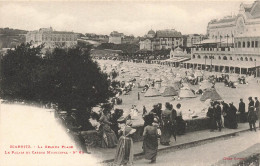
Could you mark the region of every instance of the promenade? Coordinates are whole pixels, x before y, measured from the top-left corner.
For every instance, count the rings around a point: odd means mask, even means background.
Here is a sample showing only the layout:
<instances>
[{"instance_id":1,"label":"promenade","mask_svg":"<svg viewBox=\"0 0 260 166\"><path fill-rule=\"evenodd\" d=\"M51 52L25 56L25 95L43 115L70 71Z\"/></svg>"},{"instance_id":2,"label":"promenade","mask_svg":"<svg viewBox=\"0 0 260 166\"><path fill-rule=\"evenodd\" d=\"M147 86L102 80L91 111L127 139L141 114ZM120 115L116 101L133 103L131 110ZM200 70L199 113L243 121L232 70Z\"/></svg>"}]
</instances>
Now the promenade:
<instances>
[{"instance_id":1,"label":"promenade","mask_svg":"<svg viewBox=\"0 0 260 166\"><path fill-rule=\"evenodd\" d=\"M217 131L211 132L209 130L205 130L187 133L185 135L177 136L177 141L175 142L173 137L172 136L170 146L165 146L159 145L158 149L159 153L163 153L170 152L182 149L184 149L204 144L218 140L230 138L234 137L239 135L240 132L247 132L249 131L249 127L248 123L239 123L238 125L238 129L231 129L223 128L221 132ZM111 149L95 148L90 148L91 153L92 152L93 156L97 158L99 160L97 161L108 163L113 161L116 150L116 148ZM141 159L143 158L142 149L142 143L144 142L135 142L134 145L134 153L135 159ZM258 129L257 128L257 132L260 132Z\"/></svg>"}]
</instances>

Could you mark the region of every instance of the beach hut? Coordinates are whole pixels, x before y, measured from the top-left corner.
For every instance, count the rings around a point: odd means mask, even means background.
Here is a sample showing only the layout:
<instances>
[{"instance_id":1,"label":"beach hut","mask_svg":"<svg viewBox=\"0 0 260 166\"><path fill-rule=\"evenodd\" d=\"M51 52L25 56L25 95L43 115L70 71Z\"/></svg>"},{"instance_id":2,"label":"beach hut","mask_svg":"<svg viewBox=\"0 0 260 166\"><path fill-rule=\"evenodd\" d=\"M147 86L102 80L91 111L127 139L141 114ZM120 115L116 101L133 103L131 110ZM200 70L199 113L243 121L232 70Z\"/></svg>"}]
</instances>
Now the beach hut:
<instances>
[{"instance_id":1,"label":"beach hut","mask_svg":"<svg viewBox=\"0 0 260 166\"><path fill-rule=\"evenodd\" d=\"M169 87L165 87L161 95L164 97L173 96L177 96L178 94L176 90L175 91L174 87L170 86Z\"/></svg>"},{"instance_id":2,"label":"beach hut","mask_svg":"<svg viewBox=\"0 0 260 166\"><path fill-rule=\"evenodd\" d=\"M179 97L182 98L195 98L196 97L194 93L193 94L192 90L186 87L182 88L181 88L179 92Z\"/></svg>"},{"instance_id":3,"label":"beach hut","mask_svg":"<svg viewBox=\"0 0 260 166\"><path fill-rule=\"evenodd\" d=\"M209 99L213 101L220 100L222 100L221 96L218 94L215 88L209 88L211 89L206 89L205 91L202 95L200 99L201 101L205 101Z\"/></svg>"},{"instance_id":4,"label":"beach hut","mask_svg":"<svg viewBox=\"0 0 260 166\"><path fill-rule=\"evenodd\" d=\"M144 95L146 97L153 97L160 96L161 95L157 89L153 87L150 87Z\"/></svg>"},{"instance_id":5,"label":"beach hut","mask_svg":"<svg viewBox=\"0 0 260 166\"><path fill-rule=\"evenodd\" d=\"M211 84L208 80L205 80L201 82L199 88L199 89L203 90L212 88L213 84L212 86L212 82Z\"/></svg>"}]
</instances>

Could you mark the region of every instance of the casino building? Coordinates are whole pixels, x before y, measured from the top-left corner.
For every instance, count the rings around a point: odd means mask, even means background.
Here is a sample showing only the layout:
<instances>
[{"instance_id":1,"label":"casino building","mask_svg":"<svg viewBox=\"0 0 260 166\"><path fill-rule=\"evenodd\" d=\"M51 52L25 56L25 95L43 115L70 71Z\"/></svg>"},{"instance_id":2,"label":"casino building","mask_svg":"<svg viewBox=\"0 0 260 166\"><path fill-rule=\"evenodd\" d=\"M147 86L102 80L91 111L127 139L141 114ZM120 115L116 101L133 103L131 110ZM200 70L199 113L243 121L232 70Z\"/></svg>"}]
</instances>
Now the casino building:
<instances>
[{"instance_id":1,"label":"casino building","mask_svg":"<svg viewBox=\"0 0 260 166\"><path fill-rule=\"evenodd\" d=\"M236 16L231 16L218 20L212 20L208 23L207 32L208 39L203 40L197 43L194 43L195 47L192 47L191 60L183 62L182 66L186 68L195 68L203 70L209 70L219 72L231 72L239 74L256 73L256 76L260 77L260 0L256 0L254 3L248 4L241 3L240 7L239 12Z\"/></svg>"}]
</instances>

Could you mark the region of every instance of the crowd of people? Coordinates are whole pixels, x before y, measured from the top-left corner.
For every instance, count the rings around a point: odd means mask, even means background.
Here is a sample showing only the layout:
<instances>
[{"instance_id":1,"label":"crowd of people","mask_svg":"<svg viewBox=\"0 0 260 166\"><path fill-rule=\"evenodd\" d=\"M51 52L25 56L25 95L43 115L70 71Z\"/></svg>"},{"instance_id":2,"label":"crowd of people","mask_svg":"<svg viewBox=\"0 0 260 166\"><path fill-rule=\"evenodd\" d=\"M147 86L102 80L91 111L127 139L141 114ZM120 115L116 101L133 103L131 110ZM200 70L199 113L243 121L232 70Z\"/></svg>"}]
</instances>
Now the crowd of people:
<instances>
[{"instance_id":1,"label":"crowd of people","mask_svg":"<svg viewBox=\"0 0 260 166\"><path fill-rule=\"evenodd\" d=\"M260 120L259 102L257 97L255 97L255 102L252 97L249 97L248 112L246 115L246 111L245 104L243 100L244 99L240 99L239 108L237 109L232 102L228 104L223 101L220 102L216 101L211 101L210 106L208 109L207 116L208 117L210 118L210 122L209 127L210 127L210 131L215 131L217 128L220 132L223 127L231 129L237 129L238 126L237 121L237 114L239 114L239 118L241 123L243 123L248 122L251 131L254 129L256 132L256 128L255 124L258 118Z\"/></svg>"},{"instance_id":2,"label":"crowd of people","mask_svg":"<svg viewBox=\"0 0 260 166\"><path fill-rule=\"evenodd\" d=\"M174 109L172 104L166 101L164 110L162 110L162 103L155 104L149 113L144 105L143 110L143 114L142 116L144 120L143 137L143 146L142 146L145 158L151 161L151 163L156 162L158 147L159 143L164 146L169 146L172 135L176 142L177 135L185 133L186 124L182 117L181 104L178 103ZM126 117L123 116L123 109L116 109L111 113L111 104L104 104L102 107L102 112L99 114L95 112L91 112L89 121L93 128L101 132L101 147L106 148L113 148L117 147L114 162L115 165L125 165L133 163L133 141L132 137L136 130L137 129L132 128L132 123L130 114ZM237 122L237 114L239 114L239 118L242 123L248 122L251 131L256 131L256 120L260 118L260 110L258 98L249 97L248 112L246 115L246 107L242 98L240 101L238 109L231 103L212 101L208 109L207 115L210 120L209 127L211 132L215 130L221 131L222 128L236 129L238 127ZM74 139L85 153L90 153L84 143L85 141L80 132L81 126L77 124L77 120L75 118L75 114L73 111L69 111L65 119L67 128L69 129Z\"/></svg>"}]
</instances>

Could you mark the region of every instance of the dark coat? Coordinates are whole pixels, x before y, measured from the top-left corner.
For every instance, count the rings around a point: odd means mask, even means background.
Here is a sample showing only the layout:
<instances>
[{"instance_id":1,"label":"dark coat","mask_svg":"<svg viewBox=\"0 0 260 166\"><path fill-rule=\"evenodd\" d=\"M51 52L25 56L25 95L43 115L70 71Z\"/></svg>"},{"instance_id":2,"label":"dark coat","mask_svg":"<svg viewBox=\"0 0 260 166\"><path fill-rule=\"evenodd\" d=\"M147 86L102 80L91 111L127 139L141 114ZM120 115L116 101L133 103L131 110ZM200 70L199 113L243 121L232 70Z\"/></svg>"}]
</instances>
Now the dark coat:
<instances>
[{"instance_id":1,"label":"dark coat","mask_svg":"<svg viewBox=\"0 0 260 166\"><path fill-rule=\"evenodd\" d=\"M251 123L255 123L257 119L256 112L254 111L254 107L249 107L248 114L248 122Z\"/></svg>"},{"instance_id":2,"label":"dark coat","mask_svg":"<svg viewBox=\"0 0 260 166\"><path fill-rule=\"evenodd\" d=\"M214 116L216 120L220 120L221 118L221 107L218 105L217 105L214 110L215 111Z\"/></svg>"},{"instance_id":3,"label":"dark coat","mask_svg":"<svg viewBox=\"0 0 260 166\"><path fill-rule=\"evenodd\" d=\"M239 105L239 110L237 110L241 113L245 113L245 103L244 102L240 102Z\"/></svg>"},{"instance_id":4,"label":"dark coat","mask_svg":"<svg viewBox=\"0 0 260 166\"><path fill-rule=\"evenodd\" d=\"M255 101L251 100L248 105L248 110L249 108L249 107L253 106L254 108L254 102Z\"/></svg>"}]
</instances>

